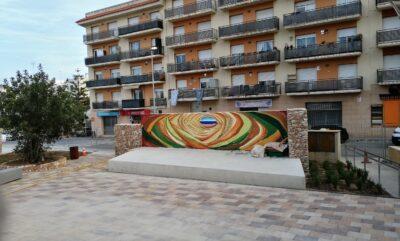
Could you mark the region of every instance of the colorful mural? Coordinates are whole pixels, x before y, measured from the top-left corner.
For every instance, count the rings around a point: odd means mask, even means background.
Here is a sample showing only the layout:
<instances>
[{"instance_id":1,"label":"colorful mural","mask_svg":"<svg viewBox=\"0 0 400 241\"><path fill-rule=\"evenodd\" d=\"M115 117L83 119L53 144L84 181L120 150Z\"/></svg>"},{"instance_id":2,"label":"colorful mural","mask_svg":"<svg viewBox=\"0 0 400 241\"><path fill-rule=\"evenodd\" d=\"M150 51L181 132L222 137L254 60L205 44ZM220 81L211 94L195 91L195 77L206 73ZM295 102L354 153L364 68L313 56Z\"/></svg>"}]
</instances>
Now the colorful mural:
<instances>
[{"instance_id":1,"label":"colorful mural","mask_svg":"<svg viewBox=\"0 0 400 241\"><path fill-rule=\"evenodd\" d=\"M186 148L205 149L236 150L251 150L257 144L264 145L270 142L277 142L281 141L287 137L287 116L285 111L271 111L269 112L230 112L208 113L191 113L169 114L154 115L148 116L142 119L143 129L143 146L158 147Z\"/></svg>"}]
</instances>

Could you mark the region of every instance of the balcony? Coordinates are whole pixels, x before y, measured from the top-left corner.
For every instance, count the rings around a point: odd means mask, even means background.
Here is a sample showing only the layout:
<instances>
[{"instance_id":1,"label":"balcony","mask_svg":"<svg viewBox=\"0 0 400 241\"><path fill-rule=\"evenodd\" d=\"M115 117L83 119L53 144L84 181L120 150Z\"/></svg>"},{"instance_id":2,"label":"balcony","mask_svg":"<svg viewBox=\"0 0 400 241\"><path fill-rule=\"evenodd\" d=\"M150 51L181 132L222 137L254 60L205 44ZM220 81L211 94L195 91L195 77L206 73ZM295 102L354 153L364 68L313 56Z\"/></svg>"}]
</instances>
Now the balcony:
<instances>
[{"instance_id":1,"label":"balcony","mask_svg":"<svg viewBox=\"0 0 400 241\"><path fill-rule=\"evenodd\" d=\"M220 67L224 69L231 69L248 67L252 67L268 65L274 65L279 63L280 59L280 51L278 50L272 50L274 51L261 52L241 54L234 55L220 58Z\"/></svg>"},{"instance_id":2,"label":"balcony","mask_svg":"<svg viewBox=\"0 0 400 241\"><path fill-rule=\"evenodd\" d=\"M386 69L378 70L377 73L377 81L379 85L385 85L400 84L400 68L395 68L397 69Z\"/></svg>"},{"instance_id":3,"label":"balcony","mask_svg":"<svg viewBox=\"0 0 400 241\"><path fill-rule=\"evenodd\" d=\"M190 18L207 15L216 12L216 6L214 1L212 0L206 0L204 1L199 1L195 3L185 5L177 7L171 8L165 10L165 18L170 21L182 20L185 19Z\"/></svg>"},{"instance_id":4,"label":"balcony","mask_svg":"<svg viewBox=\"0 0 400 241\"><path fill-rule=\"evenodd\" d=\"M105 101L101 102L93 102L92 105L93 109L119 109L120 107L120 103L117 101Z\"/></svg>"},{"instance_id":5,"label":"balcony","mask_svg":"<svg viewBox=\"0 0 400 241\"><path fill-rule=\"evenodd\" d=\"M145 100L143 99L131 99L129 100L122 100L122 108L125 109L135 109L144 108L145 106Z\"/></svg>"},{"instance_id":6,"label":"balcony","mask_svg":"<svg viewBox=\"0 0 400 241\"><path fill-rule=\"evenodd\" d=\"M377 32L377 46L381 48L397 46L400 46L400 29L390 29L386 30L382 30Z\"/></svg>"},{"instance_id":7,"label":"balcony","mask_svg":"<svg viewBox=\"0 0 400 241\"><path fill-rule=\"evenodd\" d=\"M247 85L233 86L225 87L221 88L221 94L222 98L227 99L248 99L266 97L278 97L281 93L281 86L279 83L275 83L275 81L265 81L255 85Z\"/></svg>"},{"instance_id":8,"label":"balcony","mask_svg":"<svg viewBox=\"0 0 400 241\"><path fill-rule=\"evenodd\" d=\"M148 49L132 50L127 52L123 52L121 55L121 62L131 62L145 60L145 59L158 58L163 56L163 50L162 48L158 48L157 50Z\"/></svg>"},{"instance_id":9,"label":"balcony","mask_svg":"<svg viewBox=\"0 0 400 241\"><path fill-rule=\"evenodd\" d=\"M237 8L246 6L250 6L254 4L259 4L257 3L272 1L270 0L219 0L218 3L218 8L222 10L234 9Z\"/></svg>"},{"instance_id":10,"label":"balcony","mask_svg":"<svg viewBox=\"0 0 400 241\"><path fill-rule=\"evenodd\" d=\"M119 64L119 63L121 59L121 54L119 53L115 53L117 54L103 55L105 56L95 57L97 56L90 57L85 59L85 62L86 66L91 67L107 65L112 64Z\"/></svg>"},{"instance_id":11,"label":"balcony","mask_svg":"<svg viewBox=\"0 0 400 241\"><path fill-rule=\"evenodd\" d=\"M208 29L210 30L206 30L198 32L194 32L186 34L172 36L166 37L166 46L172 48L191 46L209 43L216 42L217 40L217 33L216 29Z\"/></svg>"},{"instance_id":12,"label":"balcony","mask_svg":"<svg viewBox=\"0 0 400 241\"><path fill-rule=\"evenodd\" d=\"M211 100L217 100L219 97L219 88L215 87L216 88L210 88L190 89L179 89L178 92L178 97L177 101L180 102L190 102L200 100L204 101ZM170 94L170 99L171 97L171 92Z\"/></svg>"},{"instance_id":13,"label":"balcony","mask_svg":"<svg viewBox=\"0 0 400 241\"><path fill-rule=\"evenodd\" d=\"M173 64L168 64L167 69L169 74L175 75L184 74L197 73L208 72L212 72L217 70L218 68L218 59L210 59L208 60L196 61L188 62Z\"/></svg>"},{"instance_id":14,"label":"balcony","mask_svg":"<svg viewBox=\"0 0 400 241\"><path fill-rule=\"evenodd\" d=\"M377 9L381 10L392 9L394 4L397 4L395 5L400 6L400 1L384 0L376 0L376 5ZM392 1L393 3L392 5Z\"/></svg>"},{"instance_id":15,"label":"balcony","mask_svg":"<svg viewBox=\"0 0 400 241\"><path fill-rule=\"evenodd\" d=\"M156 107L166 107L167 105L167 99L165 98L156 98L155 101L156 99L155 103ZM153 107L153 103L154 99L152 97L150 100L150 106Z\"/></svg>"},{"instance_id":16,"label":"balcony","mask_svg":"<svg viewBox=\"0 0 400 241\"><path fill-rule=\"evenodd\" d=\"M90 89L95 89L106 88L115 87L120 85L120 78L113 78L109 79L93 80L91 80L86 82L86 87Z\"/></svg>"},{"instance_id":17,"label":"balcony","mask_svg":"<svg viewBox=\"0 0 400 241\"><path fill-rule=\"evenodd\" d=\"M219 28L219 37L226 40L230 39L241 38L249 36L259 35L262 34L275 32L279 30L279 20L276 16L271 18L238 24L225 26Z\"/></svg>"},{"instance_id":18,"label":"balcony","mask_svg":"<svg viewBox=\"0 0 400 241\"><path fill-rule=\"evenodd\" d=\"M326 94L357 93L361 92L363 88L363 77L357 77L355 78L339 79L325 80L290 82L285 82L285 91L287 95L322 95Z\"/></svg>"},{"instance_id":19,"label":"balcony","mask_svg":"<svg viewBox=\"0 0 400 241\"><path fill-rule=\"evenodd\" d=\"M154 20L152 20L147 22L141 23L134 25L127 26L119 28L118 31L120 37L126 37L135 36L152 33L159 32L161 32L163 28L163 21L158 19Z\"/></svg>"},{"instance_id":20,"label":"balcony","mask_svg":"<svg viewBox=\"0 0 400 241\"><path fill-rule=\"evenodd\" d=\"M323 8L302 12L296 12L289 14L285 14L284 17L283 25L286 29L290 29L306 27L320 25L328 23L342 22L356 19L360 18L362 14L362 8L361 1L356 1L351 3L335 6Z\"/></svg>"},{"instance_id":21,"label":"balcony","mask_svg":"<svg viewBox=\"0 0 400 241\"><path fill-rule=\"evenodd\" d=\"M149 74L142 75L122 76L121 79L121 84L124 85L137 85L152 84L152 75L151 73ZM154 82L157 83L161 83L165 81L165 75L162 71L162 73L158 72L155 72L154 75Z\"/></svg>"},{"instance_id":22,"label":"balcony","mask_svg":"<svg viewBox=\"0 0 400 241\"><path fill-rule=\"evenodd\" d=\"M311 45L303 47L299 47L291 49L286 47L284 56L287 62L301 62L315 60L325 59L329 59L343 57L359 56L362 52L362 39L361 34L353 37L349 37L349 40L345 42L341 42Z\"/></svg>"},{"instance_id":23,"label":"balcony","mask_svg":"<svg viewBox=\"0 0 400 241\"><path fill-rule=\"evenodd\" d=\"M118 31L116 30L111 30L107 31L96 33L85 35L83 36L83 40L85 44L90 44L101 43L111 41L117 39L118 39Z\"/></svg>"}]
</instances>

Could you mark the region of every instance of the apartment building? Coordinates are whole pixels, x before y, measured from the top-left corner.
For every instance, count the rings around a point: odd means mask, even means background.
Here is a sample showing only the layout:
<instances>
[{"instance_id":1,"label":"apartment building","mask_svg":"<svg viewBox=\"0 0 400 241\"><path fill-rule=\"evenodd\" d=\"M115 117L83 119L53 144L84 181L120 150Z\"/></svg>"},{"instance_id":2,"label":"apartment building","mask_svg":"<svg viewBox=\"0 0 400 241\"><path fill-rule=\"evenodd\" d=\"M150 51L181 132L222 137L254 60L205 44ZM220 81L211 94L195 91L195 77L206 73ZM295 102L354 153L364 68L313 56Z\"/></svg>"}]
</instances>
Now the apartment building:
<instances>
[{"instance_id":1,"label":"apartment building","mask_svg":"<svg viewBox=\"0 0 400 241\"><path fill-rule=\"evenodd\" d=\"M89 87L92 109L92 125L97 135L112 135L114 123L128 123L140 121L141 116L151 113L188 112L242 111L304 107L308 109L310 127L322 125L339 125L348 129L351 135L362 135L363 130L384 125L392 127L400 125L400 23L398 2L385 0L216 0L136 0L88 13L76 23L86 28L85 43L88 47L88 57L85 61L89 69Z\"/></svg>"}]
</instances>

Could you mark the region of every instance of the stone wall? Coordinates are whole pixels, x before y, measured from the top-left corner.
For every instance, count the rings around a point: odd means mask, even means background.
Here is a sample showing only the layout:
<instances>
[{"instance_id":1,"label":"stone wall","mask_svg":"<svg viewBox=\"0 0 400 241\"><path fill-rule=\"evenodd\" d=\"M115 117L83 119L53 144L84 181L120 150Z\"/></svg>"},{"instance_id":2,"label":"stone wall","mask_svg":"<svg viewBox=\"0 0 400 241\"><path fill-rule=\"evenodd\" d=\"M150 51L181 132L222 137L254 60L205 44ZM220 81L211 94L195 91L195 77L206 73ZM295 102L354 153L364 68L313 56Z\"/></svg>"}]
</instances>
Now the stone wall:
<instances>
[{"instance_id":1,"label":"stone wall","mask_svg":"<svg viewBox=\"0 0 400 241\"><path fill-rule=\"evenodd\" d=\"M308 139L308 125L307 110L304 108L295 108L287 110L288 127L288 132L289 156L292 158L300 158L303 165L304 171L308 175L309 160Z\"/></svg>"},{"instance_id":2,"label":"stone wall","mask_svg":"<svg viewBox=\"0 0 400 241\"><path fill-rule=\"evenodd\" d=\"M137 148L142 146L142 128L141 124L117 124L114 129L115 133L115 153L117 156L125 153L132 149Z\"/></svg>"}]
</instances>

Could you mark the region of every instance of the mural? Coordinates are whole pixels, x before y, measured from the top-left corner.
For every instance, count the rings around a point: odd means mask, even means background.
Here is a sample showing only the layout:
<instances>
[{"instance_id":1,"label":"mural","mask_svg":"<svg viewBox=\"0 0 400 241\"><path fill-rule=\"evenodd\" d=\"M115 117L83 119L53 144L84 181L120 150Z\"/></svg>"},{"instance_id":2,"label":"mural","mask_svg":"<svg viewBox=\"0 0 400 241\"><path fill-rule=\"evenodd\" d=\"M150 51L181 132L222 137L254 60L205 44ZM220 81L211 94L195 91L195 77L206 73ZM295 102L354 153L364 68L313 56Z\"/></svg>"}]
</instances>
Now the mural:
<instances>
[{"instance_id":1,"label":"mural","mask_svg":"<svg viewBox=\"0 0 400 241\"><path fill-rule=\"evenodd\" d=\"M287 137L287 117L285 111L273 111L269 112L230 112L208 113L190 113L168 114L154 115L148 116L142 119L143 129L143 146L158 147L184 148L207 149L232 150L245 150L249 151L257 144L264 145L270 142L277 142L281 141Z\"/></svg>"}]
</instances>

